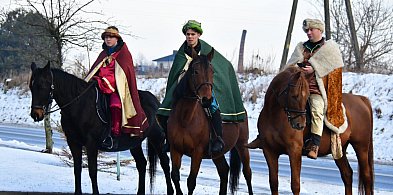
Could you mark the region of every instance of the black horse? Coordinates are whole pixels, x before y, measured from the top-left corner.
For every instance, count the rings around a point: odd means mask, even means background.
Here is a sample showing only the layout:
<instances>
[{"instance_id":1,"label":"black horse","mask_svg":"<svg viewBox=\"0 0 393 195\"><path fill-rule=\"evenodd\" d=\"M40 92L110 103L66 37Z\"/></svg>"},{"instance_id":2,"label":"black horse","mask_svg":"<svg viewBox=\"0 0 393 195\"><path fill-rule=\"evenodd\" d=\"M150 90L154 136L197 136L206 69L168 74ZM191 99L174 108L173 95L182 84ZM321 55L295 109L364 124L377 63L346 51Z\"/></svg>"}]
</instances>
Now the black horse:
<instances>
[{"instance_id":1,"label":"black horse","mask_svg":"<svg viewBox=\"0 0 393 195\"><path fill-rule=\"evenodd\" d=\"M75 76L58 69L51 69L49 63L43 68L37 68L35 63L31 64L32 74L29 85L32 95L31 117L36 121L41 121L48 112L48 106L53 98L61 109L61 124L73 157L74 163L75 189L75 194L82 194L81 185L82 157L82 146L86 148L88 159L88 164L89 174L92 184L92 188L93 194L99 194L97 182L97 159L98 149L102 150L101 146L101 142L104 132L107 128L107 124L101 120L99 114L97 114L96 102L99 92L95 87L94 83L89 83ZM162 151L162 146L164 135L157 123L155 119L155 115L160 103L153 94L147 91L138 91L141 104L149 121L149 128L144 131L143 137L138 138L122 135L119 140L117 149L110 151L120 151L130 149L131 153L135 160L139 176L138 194L145 194L145 184L146 168L147 162L142 149L142 141L147 137L148 156L149 162L150 186L153 188L157 159L158 156L165 175L168 194L173 194L170 175L169 158L166 153Z\"/></svg>"}]
</instances>

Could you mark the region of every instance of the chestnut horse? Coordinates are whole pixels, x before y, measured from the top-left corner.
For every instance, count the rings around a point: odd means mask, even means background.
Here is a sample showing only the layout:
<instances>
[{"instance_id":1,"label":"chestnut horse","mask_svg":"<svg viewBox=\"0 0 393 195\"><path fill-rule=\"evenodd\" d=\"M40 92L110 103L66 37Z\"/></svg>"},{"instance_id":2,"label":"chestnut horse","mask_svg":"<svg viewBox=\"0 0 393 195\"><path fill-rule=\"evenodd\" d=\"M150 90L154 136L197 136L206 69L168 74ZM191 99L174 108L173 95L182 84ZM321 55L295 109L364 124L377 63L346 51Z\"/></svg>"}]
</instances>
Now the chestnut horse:
<instances>
[{"instance_id":1,"label":"chestnut horse","mask_svg":"<svg viewBox=\"0 0 393 195\"><path fill-rule=\"evenodd\" d=\"M269 178L271 193L278 194L278 159L281 154L286 154L289 156L291 171L291 189L294 194L300 194L300 176L302 156L302 152L304 141L310 133L310 127L308 123L306 126L306 106L309 93L308 85L303 72L298 68L292 67L284 70L274 77L269 86L265 98L265 104L259 116L258 123L259 137L251 143L255 146L262 148L269 170ZM347 144L351 144L356 153L359 166L359 184L358 188L360 194L373 194L374 181L373 158L373 141L372 137L373 121L371 104L367 97L350 94L343 94L343 102L345 106L348 126L344 133L340 134L343 153L343 158L334 160L340 171L343 182L345 186L345 194L352 194L352 181L353 171L348 161L346 154ZM318 156L324 156L331 153L331 144L330 139L331 131L325 125L321 141Z\"/></svg>"},{"instance_id":2,"label":"chestnut horse","mask_svg":"<svg viewBox=\"0 0 393 195\"><path fill-rule=\"evenodd\" d=\"M37 68L34 62L31 66L32 74L29 85L32 95L32 100L31 117L36 121L41 121L44 117L49 112L48 107L53 98L61 109L61 126L67 138L67 143L71 151L74 163L75 194L82 194L81 182L82 160L82 147L85 147L87 152L89 174L91 181L93 194L99 194L97 182L97 157L99 149L111 152L129 150L134 158L139 175L138 191L137 194L145 194L145 186L146 168L147 162L142 149L142 141L147 137L148 156L149 162L150 185L153 187L157 160L156 156L158 156L165 175L167 187L167 193L172 195L173 191L170 176L169 158L166 153L162 151L162 143L165 136L155 120L155 115L160 103L154 95L147 91L142 91L138 90L142 107L148 119L149 127L144 132L142 137L132 137L123 133L119 140L118 149L105 150L101 146L102 135L106 136L105 130L108 126L99 118L96 101L99 95L99 91L95 87L94 83L88 83L81 79L75 76L58 69L51 69L49 63L43 68Z\"/></svg>"},{"instance_id":3,"label":"chestnut horse","mask_svg":"<svg viewBox=\"0 0 393 195\"><path fill-rule=\"evenodd\" d=\"M249 194L252 194L250 159L248 148L244 146L247 142L249 133L247 120L237 123L223 123L223 139L225 143L225 147L221 153L209 155L209 139L211 124L206 114L202 105L207 102L211 103L213 82L213 67L211 63L215 49L212 49L207 56L204 55L198 56L194 50L192 56L193 60L190 64L188 69L175 90L173 108L168 120L168 138L170 145L170 150L172 165L172 171L171 176L174 183L177 194L182 194L180 186L180 175L181 159L184 154L191 157L191 166L189 175L187 180L188 194L192 194L196 185L196 179L202 159L212 159L217 169L220 179L220 189L219 194L227 194L228 173L230 169L230 188L232 194L237 188L241 161L243 165L243 173L247 183ZM224 155L229 150L231 151L230 160L230 165L229 167Z\"/></svg>"}]
</instances>

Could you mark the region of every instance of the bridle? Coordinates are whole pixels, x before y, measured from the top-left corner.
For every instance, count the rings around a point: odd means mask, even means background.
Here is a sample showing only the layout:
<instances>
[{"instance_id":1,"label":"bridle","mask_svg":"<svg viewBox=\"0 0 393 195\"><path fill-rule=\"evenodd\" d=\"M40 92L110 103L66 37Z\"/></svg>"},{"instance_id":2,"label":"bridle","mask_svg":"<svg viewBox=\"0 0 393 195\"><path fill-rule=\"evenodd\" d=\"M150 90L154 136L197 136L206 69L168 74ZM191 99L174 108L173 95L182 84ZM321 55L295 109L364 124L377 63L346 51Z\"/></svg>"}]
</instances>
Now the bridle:
<instances>
[{"instance_id":1,"label":"bridle","mask_svg":"<svg viewBox=\"0 0 393 195\"><path fill-rule=\"evenodd\" d=\"M195 73L195 69L193 65L196 64L201 63L202 62L199 60L193 61L191 65L190 63L192 74L191 73L192 81L191 79L193 88L192 91L194 95L189 98L198 99L196 100L202 103L203 97L200 97L199 92L200 89L205 85L211 86L210 87L212 90L213 88L213 83L208 81L205 78L205 81L197 85L195 84L196 82L195 78L196 74ZM210 62L208 62L209 64L209 66L211 66Z\"/></svg>"},{"instance_id":2,"label":"bridle","mask_svg":"<svg viewBox=\"0 0 393 195\"><path fill-rule=\"evenodd\" d=\"M297 87L297 85L290 83L290 79L286 87L286 88L277 95L277 100L280 96L285 95L286 97L285 105L283 106L289 122L292 124L292 120L293 120L301 116L306 115L306 108L305 110L301 110L293 109L288 107L288 93L290 88L293 87ZM292 116L291 113L295 113L295 116Z\"/></svg>"},{"instance_id":3,"label":"bridle","mask_svg":"<svg viewBox=\"0 0 393 195\"><path fill-rule=\"evenodd\" d=\"M50 110L57 106L57 104L56 104L50 108L50 106L49 106L53 101L54 100L53 93L55 89L54 84L53 78L53 73L50 69L51 79L51 84L50 89L51 89L48 96L48 106L42 105L32 105L31 108L34 109L41 109L44 111L44 115L48 115L49 114L65 108L69 106L73 103L81 98L94 84L94 82L90 83L90 85L76 97L71 100L67 103L60 107L54 110Z\"/></svg>"},{"instance_id":4,"label":"bridle","mask_svg":"<svg viewBox=\"0 0 393 195\"><path fill-rule=\"evenodd\" d=\"M54 98L53 99L54 84L53 79L53 75L52 71L50 71L51 77L51 84L50 89L51 89L48 96L48 103L47 105L49 106L44 105L32 105L31 108L34 109L42 109L44 111L44 115L46 115L50 113L51 113L50 110L49 105L52 103ZM32 85L34 85L34 79L32 82Z\"/></svg>"}]
</instances>

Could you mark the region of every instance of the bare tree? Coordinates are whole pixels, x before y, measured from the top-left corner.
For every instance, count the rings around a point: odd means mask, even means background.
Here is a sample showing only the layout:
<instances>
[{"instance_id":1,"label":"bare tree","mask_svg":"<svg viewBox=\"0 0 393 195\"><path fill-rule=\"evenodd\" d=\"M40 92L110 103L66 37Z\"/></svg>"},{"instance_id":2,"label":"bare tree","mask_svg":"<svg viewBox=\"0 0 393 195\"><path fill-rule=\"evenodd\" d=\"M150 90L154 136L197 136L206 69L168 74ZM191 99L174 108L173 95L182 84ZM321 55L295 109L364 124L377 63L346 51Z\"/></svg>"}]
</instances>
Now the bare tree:
<instances>
[{"instance_id":1,"label":"bare tree","mask_svg":"<svg viewBox=\"0 0 393 195\"><path fill-rule=\"evenodd\" d=\"M56 67L62 67L64 60L64 52L71 46L83 47L89 49L100 39L99 34L102 30L102 29L108 25L108 21L88 19L88 16L94 16L100 18L103 13L95 11L90 11L86 8L96 0L89 0L85 1L81 0L19 0L18 3L22 6L41 14L47 22L39 26L40 27L45 30L46 34L39 35L39 33L33 36L49 36L55 40L58 55L54 61Z\"/></svg>"},{"instance_id":2,"label":"bare tree","mask_svg":"<svg viewBox=\"0 0 393 195\"><path fill-rule=\"evenodd\" d=\"M392 60L393 48L393 8L391 7L382 0L375 0L371 1L365 0L361 0L354 3L353 7L356 33L358 38L360 50L360 55L362 67L360 67L361 71L378 71L387 70L391 72L392 68L387 62ZM356 61L354 55L354 49L351 43L351 36L349 30L348 19L345 10L345 3L341 0L334 0L330 9L333 29L332 34L333 39L340 44L345 63L348 70L356 69Z\"/></svg>"},{"instance_id":3,"label":"bare tree","mask_svg":"<svg viewBox=\"0 0 393 195\"><path fill-rule=\"evenodd\" d=\"M93 11L88 11L86 8L96 0L18 0L19 4L29 10L35 11L36 13L40 13L43 17L45 22L41 23L30 23L31 26L35 26L43 30L43 34L34 34L31 36L48 36L54 40L57 53L56 57L52 64L56 67L61 68L65 59L64 54L68 46L74 46L87 48L87 52L100 37L98 36L100 32L104 28L103 25L107 26L107 22L100 20L96 20L88 19L88 15L102 16L102 13ZM50 115L46 115L44 126L46 134L46 152L52 152L53 145L52 136L52 129L50 125Z\"/></svg>"}]
</instances>

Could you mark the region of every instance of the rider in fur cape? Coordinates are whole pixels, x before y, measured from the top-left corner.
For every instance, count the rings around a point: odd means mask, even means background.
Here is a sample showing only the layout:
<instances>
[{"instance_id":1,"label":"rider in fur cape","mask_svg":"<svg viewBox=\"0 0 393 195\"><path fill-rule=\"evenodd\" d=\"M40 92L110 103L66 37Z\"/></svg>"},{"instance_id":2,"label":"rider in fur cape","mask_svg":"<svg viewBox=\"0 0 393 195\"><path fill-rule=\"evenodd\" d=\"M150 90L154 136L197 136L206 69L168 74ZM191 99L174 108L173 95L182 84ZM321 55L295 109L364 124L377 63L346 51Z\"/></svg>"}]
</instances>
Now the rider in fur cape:
<instances>
[{"instance_id":1,"label":"rider in fur cape","mask_svg":"<svg viewBox=\"0 0 393 195\"><path fill-rule=\"evenodd\" d=\"M342 103L342 71L343 63L341 53L337 44L333 41L325 41L322 47L311 56L308 61L315 71L316 80L320 91L324 101L324 109L325 115L324 122L327 127L337 133L341 133L346 130L347 125L344 118ZM288 61L286 66L297 66L297 63L301 63L304 61L304 57L303 53L305 49L304 42L300 42L296 47L291 57Z\"/></svg>"},{"instance_id":2,"label":"rider in fur cape","mask_svg":"<svg viewBox=\"0 0 393 195\"><path fill-rule=\"evenodd\" d=\"M313 159L317 158L320 141L323 130L323 125L325 125L330 129L336 133L341 133L345 131L347 127L347 123L345 115L345 109L342 103L342 68L344 65L338 45L332 40L326 41L322 36L324 29L324 23L317 19L307 19L303 21L303 29L310 40L298 43L295 49L287 63L285 68L294 66L299 67L305 72L309 85L310 95L309 99L311 107L312 118L311 125L311 136L308 143L305 148L309 152L307 156ZM259 137L246 146L251 148L262 147ZM334 135L331 139L338 140L340 136ZM338 146L340 141L335 141Z\"/></svg>"}]
</instances>

